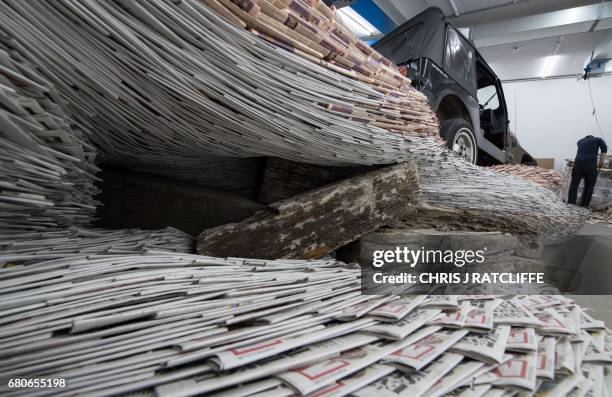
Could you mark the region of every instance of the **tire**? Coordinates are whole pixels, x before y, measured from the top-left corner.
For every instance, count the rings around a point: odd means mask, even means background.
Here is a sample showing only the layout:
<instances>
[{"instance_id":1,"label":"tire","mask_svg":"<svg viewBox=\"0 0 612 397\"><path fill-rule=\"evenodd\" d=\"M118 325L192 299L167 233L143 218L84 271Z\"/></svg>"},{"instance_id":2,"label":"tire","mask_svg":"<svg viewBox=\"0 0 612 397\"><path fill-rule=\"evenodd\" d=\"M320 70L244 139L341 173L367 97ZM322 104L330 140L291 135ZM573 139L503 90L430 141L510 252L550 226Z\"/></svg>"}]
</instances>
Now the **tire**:
<instances>
[{"instance_id":1,"label":"tire","mask_svg":"<svg viewBox=\"0 0 612 397\"><path fill-rule=\"evenodd\" d=\"M455 118L443 121L441 128L441 136L447 143L447 147L459 157L472 164L476 164L478 159L478 148L476 142L475 136L472 130L472 126L462 118Z\"/></svg>"}]
</instances>

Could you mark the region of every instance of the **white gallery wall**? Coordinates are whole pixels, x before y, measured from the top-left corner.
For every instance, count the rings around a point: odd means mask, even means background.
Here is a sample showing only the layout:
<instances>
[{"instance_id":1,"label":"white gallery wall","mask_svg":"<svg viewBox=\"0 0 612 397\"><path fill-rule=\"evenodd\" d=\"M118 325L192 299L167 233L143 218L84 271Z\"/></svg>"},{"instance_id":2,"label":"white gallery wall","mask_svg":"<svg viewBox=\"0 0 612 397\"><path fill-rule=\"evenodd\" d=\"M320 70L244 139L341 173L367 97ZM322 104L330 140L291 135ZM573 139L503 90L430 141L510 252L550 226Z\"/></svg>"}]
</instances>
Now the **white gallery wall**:
<instances>
[{"instance_id":1,"label":"white gallery wall","mask_svg":"<svg viewBox=\"0 0 612 397\"><path fill-rule=\"evenodd\" d=\"M555 158L555 169L561 170L564 164L564 160L575 156L577 140L588 134L600 136L592 112L592 107L587 82L573 78L547 79L532 81L504 83L503 87L509 112L511 130L515 131L522 146L535 158ZM607 75L597 78L592 78L590 82L594 102L604 138L610 147L609 151L612 155L612 76Z\"/></svg>"}]
</instances>

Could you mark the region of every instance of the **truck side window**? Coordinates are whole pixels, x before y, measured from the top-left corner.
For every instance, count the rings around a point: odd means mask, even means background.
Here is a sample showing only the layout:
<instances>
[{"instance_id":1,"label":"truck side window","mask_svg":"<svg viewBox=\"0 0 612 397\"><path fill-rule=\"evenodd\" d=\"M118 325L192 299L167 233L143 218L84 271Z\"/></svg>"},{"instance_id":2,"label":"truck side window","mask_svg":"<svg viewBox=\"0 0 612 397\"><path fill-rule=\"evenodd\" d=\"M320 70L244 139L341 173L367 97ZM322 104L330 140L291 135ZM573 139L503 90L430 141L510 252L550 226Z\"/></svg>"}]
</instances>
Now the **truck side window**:
<instances>
[{"instance_id":1,"label":"truck side window","mask_svg":"<svg viewBox=\"0 0 612 397\"><path fill-rule=\"evenodd\" d=\"M499 108L499 102L495 85L489 85L478 89L477 92L478 101L481 110L492 109L490 110L495 110Z\"/></svg>"},{"instance_id":2,"label":"truck side window","mask_svg":"<svg viewBox=\"0 0 612 397\"><path fill-rule=\"evenodd\" d=\"M468 87L475 88L476 84L475 73L475 66L474 51L470 45L463 39L457 31L448 26L447 32L445 52L444 56L445 68L455 79L463 85Z\"/></svg>"}]
</instances>

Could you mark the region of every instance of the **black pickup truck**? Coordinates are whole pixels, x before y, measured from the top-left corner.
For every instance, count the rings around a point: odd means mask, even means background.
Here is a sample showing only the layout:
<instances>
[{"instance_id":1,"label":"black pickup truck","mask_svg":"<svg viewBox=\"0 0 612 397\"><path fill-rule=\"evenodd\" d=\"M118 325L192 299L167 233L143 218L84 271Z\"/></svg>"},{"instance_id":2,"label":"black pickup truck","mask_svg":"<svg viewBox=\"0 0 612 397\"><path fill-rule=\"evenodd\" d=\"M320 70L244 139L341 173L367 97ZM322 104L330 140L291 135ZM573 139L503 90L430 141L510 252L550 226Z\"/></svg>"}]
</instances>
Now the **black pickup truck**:
<instances>
[{"instance_id":1,"label":"black pickup truck","mask_svg":"<svg viewBox=\"0 0 612 397\"><path fill-rule=\"evenodd\" d=\"M432 6L403 24L377 42L373 47L397 65L411 79L414 86L426 95L441 124L440 134L447 142L449 148L467 161L484 165L507 163L535 165L535 161L519 144L514 134L509 131L509 118L501 82L471 42L462 35L460 31L451 24L440 9Z\"/></svg>"}]
</instances>

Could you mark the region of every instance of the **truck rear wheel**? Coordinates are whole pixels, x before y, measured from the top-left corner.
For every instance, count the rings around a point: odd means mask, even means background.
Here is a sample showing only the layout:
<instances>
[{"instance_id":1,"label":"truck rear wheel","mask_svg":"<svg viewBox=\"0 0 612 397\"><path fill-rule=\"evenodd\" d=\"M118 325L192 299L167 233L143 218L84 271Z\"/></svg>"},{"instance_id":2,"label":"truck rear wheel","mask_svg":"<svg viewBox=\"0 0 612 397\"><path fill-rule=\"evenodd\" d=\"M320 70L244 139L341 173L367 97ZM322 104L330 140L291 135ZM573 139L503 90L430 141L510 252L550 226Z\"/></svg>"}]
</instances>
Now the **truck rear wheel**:
<instances>
[{"instance_id":1,"label":"truck rear wheel","mask_svg":"<svg viewBox=\"0 0 612 397\"><path fill-rule=\"evenodd\" d=\"M453 118L443 122L441 128L441 135L447 143L447 147L459 157L470 163L477 164L478 150L474 133L473 133L471 125L463 119L459 118Z\"/></svg>"}]
</instances>

